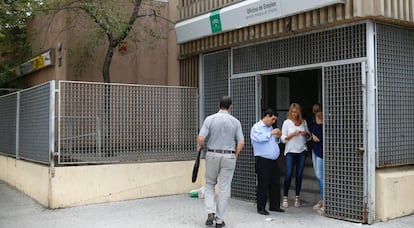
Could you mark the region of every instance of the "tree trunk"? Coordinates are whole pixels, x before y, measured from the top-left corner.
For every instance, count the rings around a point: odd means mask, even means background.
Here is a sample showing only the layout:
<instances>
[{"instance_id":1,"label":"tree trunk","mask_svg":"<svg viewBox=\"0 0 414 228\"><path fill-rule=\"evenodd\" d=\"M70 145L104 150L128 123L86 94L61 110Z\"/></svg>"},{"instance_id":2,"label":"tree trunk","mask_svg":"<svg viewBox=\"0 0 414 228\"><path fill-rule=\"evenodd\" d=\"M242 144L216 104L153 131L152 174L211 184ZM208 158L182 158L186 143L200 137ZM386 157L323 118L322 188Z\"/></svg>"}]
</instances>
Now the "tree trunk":
<instances>
[{"instance_id":1,"label":"tree trunk","mask_svg":"<svg viewBox=\"0 0 414 228\"><path fill-rule=\"evenodd\" d=\"M104 116L105 124L104 143L103 151L105 157L109 157L114 155L113 147L112 143L113 143L112 137L111 126L111 85L109 84L105 84L104 95L104 112L105 118ZM110 83L110 72L109 72L112 59L115 46L113 45L113 41L110 41L108 47L107 53L104 61L103 68L103 79L105 83Z\"/></svg>"},{"instance_id":2,"label":"tree trunk","mask_svg":"<svg viewBox=\"0 0 414 228\"><path fill-rule=\"evenodd\" d=\"M115 46L113 45L113 41L110 41L109 43L107 52L105 58L103 66L103 81L106 83L110 83L110 67L114 51Z\"/></svg>"}]
</instances>

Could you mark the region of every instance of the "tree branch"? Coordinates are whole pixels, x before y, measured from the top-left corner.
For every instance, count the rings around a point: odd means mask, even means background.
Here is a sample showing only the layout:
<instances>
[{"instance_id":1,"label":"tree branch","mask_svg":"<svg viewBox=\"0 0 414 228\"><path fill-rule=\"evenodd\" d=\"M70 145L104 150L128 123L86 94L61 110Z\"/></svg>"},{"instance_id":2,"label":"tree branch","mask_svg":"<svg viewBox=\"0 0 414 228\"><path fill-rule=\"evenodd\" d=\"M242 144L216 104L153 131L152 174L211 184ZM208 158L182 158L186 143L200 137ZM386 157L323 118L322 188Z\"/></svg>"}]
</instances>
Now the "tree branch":
<instances>
[{"instance_id":1,"label":"tree branch","mask_svg":"<svg viewBox=\"0 0 414 228\"><path fill-rule=\"evenodd\" d=\"M89 17L91 17L94 22L102 29L107 36L109 41L111 41L113 40L113 36L104 24L100 22L96 15L94 15L92 11L89 9L85 7L80 6L80 9L84 11Z\"/></svg>"},{"instance_id":2,"label":"tree branch","mask_svg":"<svg viewBox=\"0 0 414 228\"><path fill-rule=\"evenodd\" d=\"M135 0L134 7L133 11L129 19L127 26L125 30L121 32L120 36L119 36L115 39L114 40L114 47L118 45L121 41L125 39L129 32L132 28L136 20L139 16L138 13L141 6L142 0Z\"/></svg>"},{"instance_id":3,"label":"tree branch","mask_svg":"<svg viewBox=\"0 0 414 228\"><path fill-rule=\"evenodd\" d=\"M80 6L81 2L77 0L74 0L74 1L66 3L65 5L54 7L40 7L42 8L35 10L41 12L56 11L69 10L76 9L80 9ZM76 3L80 4L77 6L72 6L73 4L77 4Z\"/></svg>"}]
</instances>

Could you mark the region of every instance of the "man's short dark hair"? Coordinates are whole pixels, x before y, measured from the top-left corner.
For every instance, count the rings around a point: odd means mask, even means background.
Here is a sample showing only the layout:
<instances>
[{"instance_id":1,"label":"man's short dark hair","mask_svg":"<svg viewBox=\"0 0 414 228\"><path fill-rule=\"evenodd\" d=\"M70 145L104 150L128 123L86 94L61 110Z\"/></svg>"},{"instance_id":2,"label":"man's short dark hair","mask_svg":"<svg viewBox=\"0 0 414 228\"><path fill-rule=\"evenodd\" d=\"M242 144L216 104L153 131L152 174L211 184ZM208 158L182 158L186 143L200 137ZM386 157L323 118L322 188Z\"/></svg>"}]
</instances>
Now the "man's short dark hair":
<instances>
[{"instance_id":1,"label":"man's short dark hair","mask_svg":"<svg viewBox=\"0 0 414 228\"><path fill-rule=\"evenodd\" d=\"M273 111L272 109L268 108L264 113L263 117L267 116L271 117L274 116L278 117L278 113Z\"/></svg>"},{"instance_id":2,"label":"man's short dark hair","mask_svg":"<svg viewBox=\"0 0 414 228\"><path fill-rule=\"evenodd\" d=\"M231 107L232 101L231 99L230 96L223 96L220 101L220 109L224 108L225 109L229 109L230 105Z\"/></svg>"}]
</instances>

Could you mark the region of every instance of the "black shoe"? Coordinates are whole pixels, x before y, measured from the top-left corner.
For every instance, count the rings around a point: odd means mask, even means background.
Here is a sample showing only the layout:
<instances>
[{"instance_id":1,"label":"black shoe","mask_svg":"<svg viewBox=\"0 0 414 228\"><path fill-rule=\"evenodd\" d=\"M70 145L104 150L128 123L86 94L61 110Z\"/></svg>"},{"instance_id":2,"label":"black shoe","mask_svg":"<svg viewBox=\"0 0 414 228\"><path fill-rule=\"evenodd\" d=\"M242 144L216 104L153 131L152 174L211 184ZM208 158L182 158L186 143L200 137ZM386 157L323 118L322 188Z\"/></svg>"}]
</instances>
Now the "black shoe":
<instances>
[{"instance_id":1,"label":"black shoe","mask_svg":"<svg viewBox=\"0 0 414 228\"><path fill-rule=\"evenodd\" d=\"M260 214L265 215L269 215L269 212L264 209L259 210L259 208L257 212Z\"/></svg>"},{"instance_id":2,"label":"black shoe","mask_svg":"<svg viewBox=\"0 0 414 228\"><path fill-rule=\"evenodd\" d=\"M209 226L213 225L213 223L215 219L215 215L214 213L210 213L209 212L208 217L205 224Z\"/></svg>"},{"instance_id":3,"label":"black shoe","mask_svg":"<svg viewBox=\"0 0 414 228\"><path fill-rule=\"evenodd\" d=\"M281 212L285 212L286 211L280 208L275 208L273 209L269 209L269 211Z\"/></svg>"},{"instance_id":4,"label":"black shoe","mask_svg":"<svg viewBox=\"0 0 414 228\"><path fill-rule=\"evenodd\" d=\"M216 228L224 227L225 226L225 222L224 221L221 223L216 223Z\"/></svg>"}]
</instances>

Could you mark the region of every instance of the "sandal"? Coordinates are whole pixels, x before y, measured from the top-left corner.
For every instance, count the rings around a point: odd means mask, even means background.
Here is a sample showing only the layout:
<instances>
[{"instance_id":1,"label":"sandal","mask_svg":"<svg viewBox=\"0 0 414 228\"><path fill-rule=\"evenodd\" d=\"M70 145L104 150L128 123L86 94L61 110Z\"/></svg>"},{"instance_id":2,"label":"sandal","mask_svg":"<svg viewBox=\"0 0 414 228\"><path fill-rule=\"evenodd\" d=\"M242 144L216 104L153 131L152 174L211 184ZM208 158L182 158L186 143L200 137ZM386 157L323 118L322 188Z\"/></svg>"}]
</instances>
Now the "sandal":
<instances>
[{"instance_id":1,"label":"sandal","mask_svg":"<svg viewBox=\"0 0 414 228\"><path fill-rule=\"evenodd\" d=\"M289 204L288 206L288 201L287 196L284 196L283 199L282 205L284 208L288 208Z\"/></svg>"},{"instance_id":2,"label":"sandal","mask_svg":"<svg viewBox=\"0 0 414 228\"><path fill-rule=\"evenodd\" d=\"M300 201L299 196L297 196L295 197L295 201L294 205L296 208L300 207Z\"/></svg>"},{"instance_id":3,"label":"sandal","mask_svg":"<svg viewBox=\"0 0 414 228\"><path fill-rule=\"evenodd\" d=\"M318 203L313 206L313 209L321 209L323 206L323 201L321 200L319 200Z\"/></svg>"}]
</instances>

